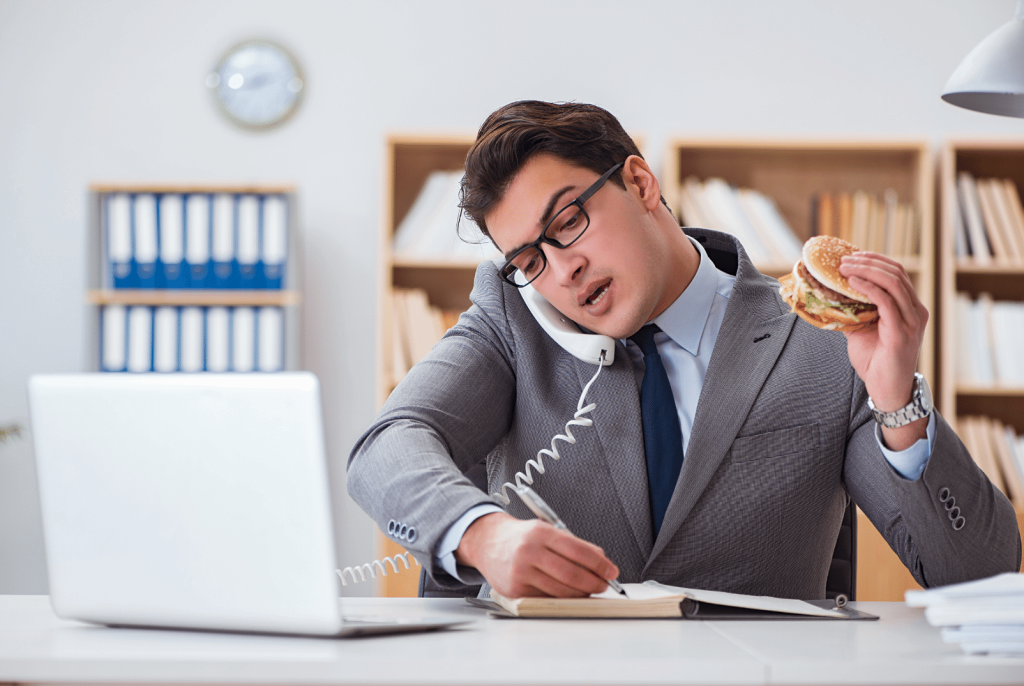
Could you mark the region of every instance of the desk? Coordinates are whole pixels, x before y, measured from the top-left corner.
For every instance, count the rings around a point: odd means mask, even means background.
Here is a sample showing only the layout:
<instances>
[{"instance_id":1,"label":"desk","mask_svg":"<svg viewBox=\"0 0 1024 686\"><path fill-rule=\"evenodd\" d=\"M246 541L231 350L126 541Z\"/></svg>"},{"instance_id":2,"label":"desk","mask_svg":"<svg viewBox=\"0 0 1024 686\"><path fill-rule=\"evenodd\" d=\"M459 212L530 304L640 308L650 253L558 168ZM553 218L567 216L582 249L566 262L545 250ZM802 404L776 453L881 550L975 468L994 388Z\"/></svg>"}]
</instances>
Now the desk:
<instances>
[{"instance_id":1,"label":"desk","mask_svg":"<svg viewBox=\"0 0 1024 686\"><path fill-rule=\"evenodd\" d=\"M467 627L433 633L348 639L320 639L175 631L105 628L56 618L46 596L0 596L0 683L52 683L339 684L945 684L1024 684L1024 659L963 656L957 647L943 643L937 630L924 622L922 611L896 603L865 602L852 605L882 618L873 622L788 621L768 622L708 622L673 620L497 620L459 600L390 598L343 600L346 613L400 616L435 614L470 619Z\"/></svg>"}]
</instances>

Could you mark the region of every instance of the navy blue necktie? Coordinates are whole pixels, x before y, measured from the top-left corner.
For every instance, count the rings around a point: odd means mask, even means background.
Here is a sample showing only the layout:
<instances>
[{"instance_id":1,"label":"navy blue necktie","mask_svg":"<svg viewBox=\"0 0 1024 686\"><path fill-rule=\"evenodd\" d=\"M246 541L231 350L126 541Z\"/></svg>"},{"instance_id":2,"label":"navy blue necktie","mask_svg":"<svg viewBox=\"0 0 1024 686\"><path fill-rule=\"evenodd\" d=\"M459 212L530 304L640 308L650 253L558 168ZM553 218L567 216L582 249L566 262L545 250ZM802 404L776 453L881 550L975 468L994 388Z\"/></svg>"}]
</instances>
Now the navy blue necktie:
<instances>
[{"instance_id":1,"label":"navy blue necktie","mask_svg":"<svg viewBox=\"0 0 1024 686\"><path fill-rule=\"evenodd\" d=\"M682 434L678 414L666 371L656 347L653 335L661 330L654 324L647 324L630 338L640 349L644 356L645 371L641 388L641 409L655 538L659 532L682 466L683 458Z\"/></svg>"}]
</instances>

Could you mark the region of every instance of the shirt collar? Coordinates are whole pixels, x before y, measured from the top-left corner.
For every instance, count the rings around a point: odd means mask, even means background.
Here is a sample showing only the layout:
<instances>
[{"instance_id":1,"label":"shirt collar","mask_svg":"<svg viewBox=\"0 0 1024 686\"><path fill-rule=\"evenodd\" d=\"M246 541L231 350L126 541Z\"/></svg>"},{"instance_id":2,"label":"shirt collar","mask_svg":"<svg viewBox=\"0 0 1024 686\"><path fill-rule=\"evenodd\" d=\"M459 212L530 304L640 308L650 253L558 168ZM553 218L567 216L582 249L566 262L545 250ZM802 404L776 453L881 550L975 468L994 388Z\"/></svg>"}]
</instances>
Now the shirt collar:
<instances>
[{"instance_id":1,"label":"shirt collar","mask_svg":"<svg viewBox=\"0 0 1024 686\"><path fill-rule=\"evenodd\" d=\"M696 356L699 350L699 346L712 306L718 287L718 271L699 242L690 238L691 243L697 248L700 259L697 271L690 283L679 297L661 314L652 321L675 342L692 355Z\"/></svg>"}]
</instances>

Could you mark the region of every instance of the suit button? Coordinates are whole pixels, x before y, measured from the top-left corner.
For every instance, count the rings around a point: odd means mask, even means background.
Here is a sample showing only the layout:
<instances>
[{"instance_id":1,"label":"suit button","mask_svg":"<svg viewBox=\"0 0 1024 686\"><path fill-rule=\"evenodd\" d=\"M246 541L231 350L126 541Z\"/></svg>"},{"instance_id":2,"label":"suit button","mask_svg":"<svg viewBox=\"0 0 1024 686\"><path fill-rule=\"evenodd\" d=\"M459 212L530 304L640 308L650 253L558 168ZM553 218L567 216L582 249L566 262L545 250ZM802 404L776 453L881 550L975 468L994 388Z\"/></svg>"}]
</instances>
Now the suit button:
<instances>
[{"instance_id":1,"label":"suit button","mask_svg":"<svg viewBox=\"0 0 1024 686\"><path fill-rule=\"evenodd\" d=\"M955 498L951 496L946 500L944 502L944 506L947 511L952 511L955 507ZM951 519L955 518L955 516L951 516Z\"/></svg>"},{"instance_id":2,"label":"suit button","mask_svg":"<svg viewBox=\"0 0 1024 686\"><path fill-rule=\"evenodd\" d=\"M397 528L397 524L395 520L391 519L388 524L388 534L394 535Z\"/></svg>"},{"instance_id":3,"label":"suit button","mask_svg":"<svg viewBox=\"0 0 1024 686\"><path fill-rule=\"evenodd\" d=\"M948 512L948 514L950 521L954 521L960 517L960 508L954 505Z\"/></svg>"},{"instance_id":4,"label":"suit button","mask_svg":"<svg viewBox=\"0 0 1024 686\"><path fill-rule=\"evenodd\" d=\"M950 491L947 487L942 487L938 492L938 497L940 501L944 503L951 497Z\"/></svg>"},{"instance_id":5,"label":"suit button","mask_svg":"<svg viewBox=\"0 0 1024 686\"><path fill-rule=\"evenodd\" d=\"M416 529L412 527L409 527L406 535L406 539L409 543L413 543L416 539L417 535Z\"/></svg>"},{"instance_id":6,"label":"suit button","mask_svg":"<svg viewBox=\"0 0 1024 686\"><path fill-rule=\"evenodd\" d=\"M966 519L962 516L959 516L953 521L951 525L953 529L957 531L961 530L964 527Z\"/></svg>"}]
</instances>

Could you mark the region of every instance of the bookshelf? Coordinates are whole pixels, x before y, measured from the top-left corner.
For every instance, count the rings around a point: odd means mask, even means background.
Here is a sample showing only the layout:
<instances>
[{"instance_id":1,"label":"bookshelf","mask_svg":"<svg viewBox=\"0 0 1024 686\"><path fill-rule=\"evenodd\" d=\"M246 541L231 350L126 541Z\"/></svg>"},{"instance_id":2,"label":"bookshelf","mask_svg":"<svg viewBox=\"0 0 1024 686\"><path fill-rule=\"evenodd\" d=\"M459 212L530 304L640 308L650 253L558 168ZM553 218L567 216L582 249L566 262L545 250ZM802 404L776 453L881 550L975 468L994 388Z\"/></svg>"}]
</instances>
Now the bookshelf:
<instances>
[{"instance_id":1,"label":"bookshelf","mask_svg":"<svg viewBox=\"0 0 1024 686\"><path fill-rule=\"evenodd\" d=\"M397 133L386 137L380 240L378 248L379 262L376 407L380 408L400 379L401 371L395 369L391 352L399 332L395 330L395 289L414 288L424 290L431 305L449 311L463 311L471 305L469 298L478 261L396 257L393 250L395 232L412 207L432 171L463 171L466 156L475 138L474 134L429 135ZM380 596L417 596L420 567L413 565L411 569L378 577L376 593ZM381 557L404 553L404 549L381 533L378 537Z\"/></svg>"},{"instance_id":2,"label":"bookshelf","mask_svg":"<svg viewBox=\"0 0 1024 686\"><path fill-rule=\"evenodd\" d=\"M301 241L296 224L295 186L288 184L266 184L97 182L89 185L89 224L87 254L87 289L85 298L91 312L87 319L87 332L89 368L93 371L101 370L101 322L103 309L108 306L163 308L273 308L281 311L282 370L296 370L300 368L300 307L303 299L300 288ZM286 234L286 255L280 288L194 288L186 286L131 288L114 287L108 253L107 218L107 201L113 194L131 197L152 196L158 206L162 196L216 196L278 196L284 199Z\"/></svg>"},{"instance_id":3,"label":"bookshelf","mask_svg":"<svg viewBox=\"0 0 1024 686\"><path fill-rule=\"evenodd\" d=\"M688 177L723 179L733 186L753 189L771 197L801 243L815 233L815 197L822 193L853 193L861 190L881 197L892 188L901 202L913 204L920 230L917 255L900 257L912 279L918 295L932 315L919 358L919 371L935 383L935 261L933 165L929 142L917 139L871 140L828 139L813 140L676 138L670 141L665 157L662 184L663 194L677 216L681 216L680 187ZM857 600L903 600L903 591L918 585L867 518L858 509ZM793 262L764 262L756 264L763 273L777 277L792 270Z\"/></svg>"},{"instance_id":4,"label":"bookshelf","mask_svg":"<svg viewBox=\"0 0 1024 686\"><path fill-rule=\"evenodd\" d=\"M995 300L1024 301L1024 263L1006 264L995 260L993 264L981 266L968 259L958 258L954 250L957 214L960 210L957 187L957 173L968 172L976 179L995 178L1012 180L1019 194L1024 188L1024 139L1007 140L951 139L942 144L939 170L940 236L938 241L940 322L938 408L963 438L965 434L962 417L978 415L995 418L1014 429L1018 435L1024 434L1024 386L966 383L958 381L957 338L965 323L957 316L956 293L964 291L974 298L986 292ZM1024 510L1017 504L1018 527L1024 529Z\"/></svg>"}]
</instances>

